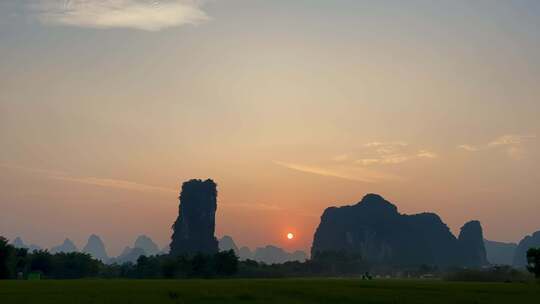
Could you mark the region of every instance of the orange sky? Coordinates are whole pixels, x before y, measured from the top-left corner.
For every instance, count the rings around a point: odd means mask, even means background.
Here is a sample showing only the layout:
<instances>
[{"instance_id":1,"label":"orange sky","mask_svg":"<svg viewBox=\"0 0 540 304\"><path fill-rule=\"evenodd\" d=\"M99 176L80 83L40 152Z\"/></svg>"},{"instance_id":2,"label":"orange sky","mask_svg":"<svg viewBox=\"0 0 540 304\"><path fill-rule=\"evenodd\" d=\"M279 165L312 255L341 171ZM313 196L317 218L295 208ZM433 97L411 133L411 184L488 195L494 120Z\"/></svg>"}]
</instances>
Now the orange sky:
<instances>
[{"instance_id":1,"label":"orange sky","mask_svg":"<svg viewBox=\"0 0 540 304\"><path fill-rule=\"evenodd\" d=\"M0 234L50 247L70 236L81 248L90 233L101 235L114 255L141 234L148 234L162 246L168 243L178 206L177 196L181 182L191 178L214 178L219 188L217 235L231 235L239 245L260 246L272 243L290 250L308 250L322 211L329 206L356 203L367 193L375 192L396 203L401 213L436 211L455 233L469 219L481 220L487 238L504 241L516 241L540 228L537 216L540 175L538 144L540 107L539 6L536 2L478 1L452 1L436 4L418 0L398 3L374 1L290 2L211 1L203 2L168 1L165 7L130 6L139 0L124 1L127 19L111 14L109 8L96 5L80 6L76 0L68 11L52 0L44 0L39 8L10 2L0 4ZM289 230L297 236L290 242L285 237Z\"/></svg>"}]
</instances>

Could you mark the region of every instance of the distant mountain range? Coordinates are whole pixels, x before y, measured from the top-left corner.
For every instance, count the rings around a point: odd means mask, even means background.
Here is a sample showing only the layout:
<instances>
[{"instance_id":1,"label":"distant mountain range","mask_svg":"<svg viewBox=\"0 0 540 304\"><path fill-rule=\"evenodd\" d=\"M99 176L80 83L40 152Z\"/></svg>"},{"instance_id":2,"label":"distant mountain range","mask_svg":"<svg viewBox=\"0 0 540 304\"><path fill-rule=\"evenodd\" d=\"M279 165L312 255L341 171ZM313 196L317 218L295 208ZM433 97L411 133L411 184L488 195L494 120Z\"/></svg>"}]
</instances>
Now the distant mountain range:
<instances>
[{"instance_id":1,"label":"distant mountain range","mask_svg":"<svg viewBox=\"0 0 540 304\"><path fill-rule=\"evenodd\" d=\"M526 254L527 250L534 247L536 248L540 248L540 231L536 231L531 235L525 236L518 244L512 243L507 243L485 240L485 243L488 260L491 264L502 265L510 265L517 268L525 268L527 262L526 259Z\"/></svg>"},{"instance_id":2,"label":"distant mountain range","mask_svg":"<svg viewBox=\"0 0 540 304\"><path fill-rule=\"evenodd\" d=\"M97 259L105 263L108 262L109 258L107 253L105 247L104 243L98 235L92 234L88 239L87 243L82 250L83 253L85 253L89 254L96 259Z\"/></svg>"},{"instance_id":3,"label":"distant mountain range","mask_svg":"<svg viewBox=\"0 0 540 304\"><path fill-rule=\"evenodd\" d=\"M67 238L59 245L51 247L48 251L54 254L57 253L62 253L81 252L89 254L96 259L108 264L111 263L120 263L131 262L135 263L138 258L142 255L150 256L151 255L165 254L168 249L167 245L162 251L151 238L145 235L138 236L134 242L132 247L127 246L118 257L109 257L105 245L100 236L92 234L85 245L80 251L74 243L74 242ZM39 246L34 244L28 245L19 237L16 237L11 243L17 248L23 248L27 249L31 252L43 249Z\"/></svg>"},{"instance_id":4,"label":"distant mountain range","mask_svg":"<svg viewBox=\"0 0 540 304\"><path fill-rule=\"evenodd\" d=\"M251 251L248 247L244 246L239 249L232 238L229 236L224 236L218 241L220 251L233 250L240 259L241 260L254 260L258 262L262 262L268 264L282 263L292 261L297 261L304 262L307 258L307 254L302 251L297 251L290 253L276 246L268 245L264 247L255 248L255 251Z\"/></svg>"},{"instance_id":5,"label":"distant mountain range","mask_svg":"<svg viewBox=\"0 0 540 304\"><path fill-rule=\"evenodd\" d=\"M533 247L540 248L540 231L536 231L531 235L525 236L519 243L515 251L513 262L513 266L519 268L525 268L527 262L526 257L526 253L528 249Z\"/></svg>"},{"instance_id":6,"label":"distant mountain range","mask_svg":"<svg viewBox=\"0 0 540 304\"><path fill-rule=\"evenodd\" d=\"M143 235L138 236L133 245L133 247L125 247L121 254L117 257L111 259L107 262L112 263L122 264L127 262L136 263L137 259L141 256L150 256L154 255L163 254L159 249L155 242L147 236Z\"/></svg>"},{"instance_id":7,"label":"distant mountain range","mask_svg":"<svg viewBox=\"0 0 540 304\"><path fill-rule=\"evenodd\" d=\"M23 240L19 237L17 237L10 243L16 248L21 248L28 249L29 252L37 251L43 249L39 246L34 244L26 245Z\"/></svg>"},{"instance_id":8,"label":"distant mountain range","mask_svg":"<svg viewBox=\"0 0 540 304\"><path fill-rule=\"evenodd\" d=\"M495 265L513 265L514 254L517 247L517 243L508 243L486 240L484 240L484 243L486 250L488 262Z\"/></svg>"},{"instance_id":9,"label":"distant mountain range","mask_svg":"<svg viewBox=\"0 0 540 304\"><path fill-rule=\"evenodd\" d=\"M104 243L98 235L91 235L82 250L78 249L74 242L67 238L60 244L49 249L50 253L57 253L84 252L106 263L116 263L121 264L127 262L135 263L141 255L151 256L149 255L167 254L169 250L168 245L161 249L156 244L150 237L143 235L137 237L132 246L125 247L121 254L116 257L109 257ZM518 268L524 268L526 264L526 251L532 247L540 247L540 231L536 231L531 235L525 236L518 244L514 243L507 243L488 240L483 241L487 260L486 263L497 265L511 265ZM304 261L308 258L307 254L303 251L288 252L276 246L269 245L252 250L246 246L238 247L230 236L224 236L219 241L219 248L221 251L228 250L233 250L241 260L245 260L249 259L268 264L279 263L283 263L289 261ZM17 248L24 248L32 252L43 248L35 244L27 244L19 237L17 237L10 243ZM473 243L472 247L478 249L478 242L474 237L468 241ZM478 238L478 231L472 233ZM349 232L349 240L354 240ZM339 237L334 239L335 242L339 242Z\"/></svg>"},{"instance_id":10,"label":"distant mountain range","mask_svg":"<svg viewBox=\"0 0 540 304\"><path fill-rule=\"evenodd\" d=\"M79 251L75 244L69 239L67 237L62 244L57 246L52 247L50 250L50 252L54 254L57 253L66 253L77 252Z\"/></svg>"}]
</instances>

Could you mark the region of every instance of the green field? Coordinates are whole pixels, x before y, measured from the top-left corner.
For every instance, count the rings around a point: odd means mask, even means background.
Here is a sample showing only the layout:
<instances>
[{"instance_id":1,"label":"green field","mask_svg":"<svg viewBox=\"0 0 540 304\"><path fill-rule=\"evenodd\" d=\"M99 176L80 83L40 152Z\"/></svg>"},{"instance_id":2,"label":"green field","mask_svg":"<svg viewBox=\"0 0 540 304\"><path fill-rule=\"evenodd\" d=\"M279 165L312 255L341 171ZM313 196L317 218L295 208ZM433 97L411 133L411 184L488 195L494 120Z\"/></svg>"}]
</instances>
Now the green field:
<instances>
[{"instance_id":1,"label":"green field","mask_svg":"<svg viewBox=\"0 0 540 304\"><path fill-rule=\"evenodd\" d=\"M430 280L423 281L413 280L383 280L365 281L349 279L277 279L255 280L234 280L81 280L59 281L52 280L36 281L0 281L0 303L53 303L57 304L66 303L517 303L537 303L540 299L540 285L536 283L465 283Z\"/></svg>"}]
</instances>

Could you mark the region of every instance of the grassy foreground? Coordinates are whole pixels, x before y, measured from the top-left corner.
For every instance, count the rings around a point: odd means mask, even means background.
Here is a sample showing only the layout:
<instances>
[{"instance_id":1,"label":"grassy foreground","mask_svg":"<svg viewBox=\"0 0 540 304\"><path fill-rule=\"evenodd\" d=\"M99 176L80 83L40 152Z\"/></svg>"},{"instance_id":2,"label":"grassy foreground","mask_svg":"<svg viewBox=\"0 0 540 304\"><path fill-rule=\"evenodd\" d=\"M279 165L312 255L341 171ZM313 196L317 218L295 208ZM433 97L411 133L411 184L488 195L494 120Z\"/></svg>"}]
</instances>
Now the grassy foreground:
<instances>
[{"instance_id":1,"label":"grassy foreground","mask_svg":"<svg viewBox=\"0 0 540 304\"><path fill-rule=\"evenodd\" d=\"M467 283L436 281L394 280L384 280L364 281L352 279L275 279L259 280L83 280L59 281L0 281L0 304L17 303L157 303L535 303L540 297L540 285L533 283Z\"/></svg>"}]
</instances>

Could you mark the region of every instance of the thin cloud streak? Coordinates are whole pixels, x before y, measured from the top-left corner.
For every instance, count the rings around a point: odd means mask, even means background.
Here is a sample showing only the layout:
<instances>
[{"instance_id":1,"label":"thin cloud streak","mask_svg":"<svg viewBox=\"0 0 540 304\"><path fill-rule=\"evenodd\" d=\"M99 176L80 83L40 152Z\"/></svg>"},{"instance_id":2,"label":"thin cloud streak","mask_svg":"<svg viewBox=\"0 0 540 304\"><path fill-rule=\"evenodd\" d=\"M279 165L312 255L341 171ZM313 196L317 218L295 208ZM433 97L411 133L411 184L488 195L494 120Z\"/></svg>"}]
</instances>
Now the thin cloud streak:
<instances>
[{"instance_id":1,"label":"thin cloud streak","mask_svg":"<svg viewBox=\"0 0 540 304\"><path fill-rule=\"evenodd\" d=\"M50 178L65 181L97 186L109 188L113 188L133 191L150 192L173 193L178 193L178 190L171 189L162 187L154 186L123 180L102 178L92 177L81 177L59 176L50 176Z\"/></svg>"},{"instance_id":2,"label":"thin cloud streak","mask_svg":"<svg viewBox=\"0 0 540 304\"><path fill-rule=\"evenodd\" d=\"M457 146L458 149L468 152L472 153L481 151L485 151L499 149L504 149L510 159L519 160L523 158L526 152L525 148L523 146L527 141L535 139L537 135L513 135L504 135L497 138L484 145L476 146L464 144Z\"/></svg>"},{"instance_id":3,"label":"thin cloud streak","mask_svg":"<svg viewBox=\"0 0 540 304\"><path fill-rule=\"evenodd\" d=\"M519 145L523 143L525 141L529 139L533 139L537 137L534 135L505 135L496 139L488 144L489 147L503 146L514 145Z\"/></svg>"},{"instance_id":4,"label":"thin cloud streak","mask_svg":"<svg viewBox=\"0 0 540 304\"><path fill-rule=\"evenodd\" d=\"M418 150L415 152L408 143L400 141L395 142L371 142L363 145L367 151L364 158L360 158L353 161L356 164L364 166L379 165L395 165L418 159L433 159L438 158L437 154L431 151L424 149Z\"/></svg>"},{"instance_id":5,"label":"thin cloud streak","mask_svg":"<svg viewBox=\"0 0 540 304\"><path fill-rule=\"evenodd\" d=\"M62 171L42 169L24 167L23 166L0 163L0 168L22 171L40 175L45 178L68 182L108 188L142 192L162 193L171 194L178 194L178 190L169 188L150 185L124 180L93 177L74 177ZM259 210L262 211L283 211L290 210L277 205L264 203L223 203L224 207ZM303 216L307 216L309 215L301 214Z\"/></svg>"},{"instance_id":6,"label":"thin cloud streak","mask_svg":"<svg viewBox=\"0 0 540 304\"><path fill-rule=\"evenodd\" d=\"M188 24L197 25L210 19L206 13L201 9L199 1L177 0L154 1L142 0L42 0L40 1L32 1L29 7L42 23L60 25L102 29L113 28L128 28L149 31L156 31Z\"/></svg>"},{"instance_id":7,"label":"thin cloud streak","mask_svg":"<svg viewBox=\"0 0 540 304\"><path fill-rule=\"evenodd\" d=\"M81 177L73 176L61 171L31 168L16 165L4 164L0 164L0 167L39 174L46 178L69 182L70 182L103 187L133 191L147 192L170 193L178 193L178 190L162 187L150 185L124 180L106 178L92 177Z\"/></svg>"},{"instance_id":8,"label":"thin cloud streak","mask_svg":"<svg viewBox=\"0 0 540 304\"><path fill-rule=\"evenodd\" d=\"M293 170L305 173L329 177L338 178L351 181L370 183L375 183L384 181L401 180L401 178L397 176L382 173L374 171L361 169L353 167L345 167L325 168L317 166L314 166L276 161L272 161L277 165Z\"/></svg>"}]
</instances>

